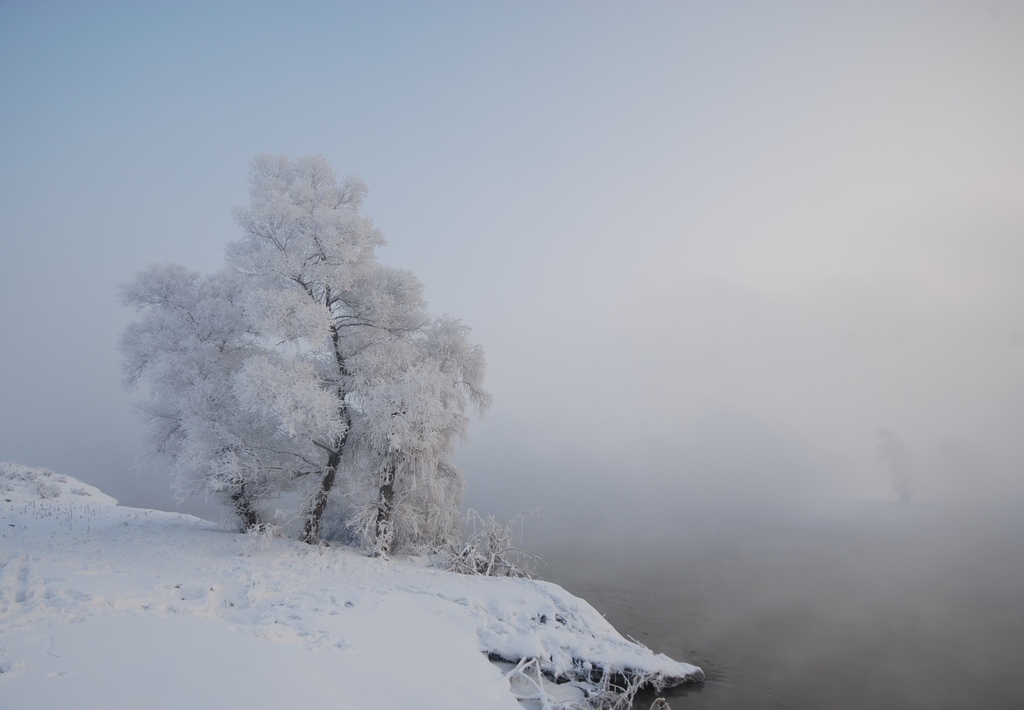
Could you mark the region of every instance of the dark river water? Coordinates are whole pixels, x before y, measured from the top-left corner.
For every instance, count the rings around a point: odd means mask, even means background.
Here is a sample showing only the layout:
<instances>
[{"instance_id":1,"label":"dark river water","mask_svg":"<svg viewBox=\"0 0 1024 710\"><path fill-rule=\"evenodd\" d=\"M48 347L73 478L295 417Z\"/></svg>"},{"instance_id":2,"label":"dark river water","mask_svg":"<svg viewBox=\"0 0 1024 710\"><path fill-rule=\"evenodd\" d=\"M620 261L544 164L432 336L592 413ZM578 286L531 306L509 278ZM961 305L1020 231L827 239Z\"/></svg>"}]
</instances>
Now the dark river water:
<instances>
[{"instance_id":1,"label":"dark river water","mask_svg":"<svg viewBox=\"0 0 1024 710\"><path fill-rule=\"evenodd\" d=\"M587 543L587 536L539 549L547 564L539 574L595 605L620 632L674 658L702 666L708 678L703 685L667 693L672 708L888 708L1024 708L1024 541L1018 511L997 507L960 512L899 503L863 502L840 505L824 514L712 523L679 523L660 527L656 539L615 546ZM647 708L652 698L646 698L636 706Z\"/></svg>"}]
</instances>

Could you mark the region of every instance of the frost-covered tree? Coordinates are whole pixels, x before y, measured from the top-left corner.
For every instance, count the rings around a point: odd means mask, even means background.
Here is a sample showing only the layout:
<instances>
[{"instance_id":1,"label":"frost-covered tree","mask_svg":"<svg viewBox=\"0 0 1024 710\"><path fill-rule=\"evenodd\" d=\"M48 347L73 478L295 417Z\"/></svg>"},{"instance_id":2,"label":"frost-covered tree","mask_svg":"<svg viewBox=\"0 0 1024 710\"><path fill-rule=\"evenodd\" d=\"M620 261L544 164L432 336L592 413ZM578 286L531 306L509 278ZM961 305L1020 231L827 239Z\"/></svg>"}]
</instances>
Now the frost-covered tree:
<instances>
[{"instance_id":1,"label":"frost-covered tree","mask_svg":"<svg viewBox=\"0 0 1024 710\"><path fill-rule=\"evenodd\" d=\"M244 236L228 247L228 263L246 283L248 318L265 342L272 343L274 358L264 358L247 369L245 403L290 432L301 429L309 443L319 451L313 485L307 487L303 540L318 542L322 516L343 459L351 425L348 397L352 387L349 361L375 324L363 312L362 303L375 300L364 286L374 281L376 247L384 243L379 231L359 210L366 191L362 182L352 177L340 184L323 157L313 156L291 161L287 157L262 155L253 160L250 173L250 205L235 211ZM313 394L326 400L325 406L310 409L307 396Z\"/></svg>"},{"instance_id":2,"label":"frost-covered tree","mask_svg":"<svg viewBox=\"0 0 1024 710\"><path fill-rule=\"evenodd\" d=\"M259 524L258 502L281 491L284 487L277 473L290 467L277 431L239 405L236 389L237 375L250 358L262 350L246 329L238 303L238 284L225 273L207 277L176 265L155 265L138 274L122 291L123 302L136 310L141 318L127 327L122 338L126 380L131 387L145 379L150 397L141 408L148 423L151 454L169 458L178 492L183 497L199 491L228 498L244 528Z\"/></svg>"},{"instance_id":3,"label":"frost-covered tree","mask_svg":"<svg viewBox=\"0 0 1024 710\"><path fill-rule=\"evenodd\" d=\"M256 524L259 502L292 490L302 492L303 540L317 543L328 501L340 478L354 491L375 479L373 539L390 540L394 529L409 543L446 534L463 489L462 479L448 462L454 441L465 433L467 406L486 407L482 351L468 341L468 329L449 319L434 320L427 315L420 282L409 272L378 264L375 251L384 241L378 229L359 211L367 189L356 177L339 182L322 156L295 159L263 155L251 163L249 205L234 212L243 236L228 246L226 270L211 278L176 267L153 267L125 288L125 301L138 309L142 320L130 326L122 341L129 381L150 381L149 411L155 450L172 456L181 481L229 495L245 526ZM366 511L365 499L353 507Z\"/></svg>"},{"instance_id":4,"label":"frost-covered tree","mask_svg":"<svg viewBox=\"0 0 1024 710\"><path fill-rule=\"evenodd\" d=\"M437 547L451 542L460 533L461 517L457 511L465 488L461 473L449 462L457 442L466 435L471 408L481 413L489 406L490 398L481 385L485 368L482 349L469 341L468 329L455 319L442 318L417 331L366 351L367 363L358 377L358 440L365 446L369 476L364 480L354 523L363 540L384 556L393 548L421 545Z\"/></svg>"}]
</instances>

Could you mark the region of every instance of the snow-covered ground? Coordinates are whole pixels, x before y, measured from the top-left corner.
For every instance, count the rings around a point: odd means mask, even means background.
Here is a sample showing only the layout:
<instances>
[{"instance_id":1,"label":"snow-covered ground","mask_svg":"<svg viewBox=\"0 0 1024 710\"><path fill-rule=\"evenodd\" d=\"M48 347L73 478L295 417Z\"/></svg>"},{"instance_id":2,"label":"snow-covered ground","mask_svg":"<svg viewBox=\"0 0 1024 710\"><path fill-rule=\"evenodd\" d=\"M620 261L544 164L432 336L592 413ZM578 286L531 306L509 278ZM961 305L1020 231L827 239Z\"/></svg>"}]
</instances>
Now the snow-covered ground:
<instances>
[{"instance_id":1,"label":"snow-covered ground","mask_svg":"<svg viewBox=\"0 0 1024 710\"><path fill-rule=\"evenodd\" d=\"M583 697L575 686L545 684L548 699L518 701L536 691L523 677L489 661L487 656L539 659L543 670L556 675L591 664L663 674L665 678L698 680L702 672L623 639L590 605L553 584L532 580L462 576L430 567L422 561L370 559L346 547L313 547L292 541L231 533L214 524L186 515L123 507L95 488L51 471L0 462L0 710L51 708L231 708L296 707L380 708L518 708Z\"/></svg>"}]
</instances>

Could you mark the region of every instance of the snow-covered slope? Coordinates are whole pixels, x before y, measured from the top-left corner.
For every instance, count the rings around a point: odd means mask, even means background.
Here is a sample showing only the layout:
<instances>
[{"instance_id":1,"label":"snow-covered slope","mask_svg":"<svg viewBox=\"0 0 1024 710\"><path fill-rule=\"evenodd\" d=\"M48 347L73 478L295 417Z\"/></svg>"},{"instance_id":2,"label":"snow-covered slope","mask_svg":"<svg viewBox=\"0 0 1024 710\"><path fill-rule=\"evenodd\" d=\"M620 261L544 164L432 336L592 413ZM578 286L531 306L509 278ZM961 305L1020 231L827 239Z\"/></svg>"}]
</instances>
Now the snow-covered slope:
<instances>
[{"instance_id":1,"label":"snow-covered slope","mask_svg":"<svg viewBox=\"0 0 1024 710\"><path fill-rule=\"evenodd\" d=\"M520 708L506 675L486 657L539 658L544 670L558 675L586 663L658 673L673 679L700 679L700 671L623 639L589 604L552 584L539 581L461 576L411 561L369 559L345 547L313 547L290 541L229 533L214 524L186 515L122 507L97 489L49 471L0 462L0 709L11 710L48 707L177 709L183 707L255 708L262 707L416 708Z\"/></svg>"}]
</instances>

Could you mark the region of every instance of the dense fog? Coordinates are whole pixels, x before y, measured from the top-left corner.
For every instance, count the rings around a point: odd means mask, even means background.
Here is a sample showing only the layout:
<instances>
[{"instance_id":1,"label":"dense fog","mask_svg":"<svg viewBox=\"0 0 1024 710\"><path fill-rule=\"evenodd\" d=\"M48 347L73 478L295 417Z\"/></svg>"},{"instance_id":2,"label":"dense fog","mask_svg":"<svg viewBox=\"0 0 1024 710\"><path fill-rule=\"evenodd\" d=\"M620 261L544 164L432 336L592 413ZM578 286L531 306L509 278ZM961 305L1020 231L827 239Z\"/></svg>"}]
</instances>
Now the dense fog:
<instances>
[{"instance_id":1,"label":"dense fog","mask_svg":"<svg viewBox=\"0 0 1024 710\"><path fill-rule=\"evenodd\" d=\"M63 7L6 2L0 10L0 87L7 98L0 184L6 234L0 254L0 330L5 344L0 377L0 458L62 470L103 487L127 504L174 508L164 475L137 460L140 430L120 380L117 340L132 314L117 303L117 287L150 262L173 261L211 272L238 231L229 210L245 200L246 165L256 153L324 154L340 174L357 173L371 189L365 209L390 240L383 259L414 271L426 285L431 311L463 318L487 352L494 406L457 457L470 482L469 506L504 517L540 507L537 544L635 545L691 528L709 536L759 520L834 517L850 501L886 501L956 511L962 529L999 527L1021 497L1024 409L1024 137L1024 13L1013 3L931 5L907 2L811 7L734 3L637 6L525 3L388 8L313 2L280 8ZM921 554L956 554L957 546L939 538ZM182 509L215 515L201 499Z\"/></svg>"}]
</instances>

